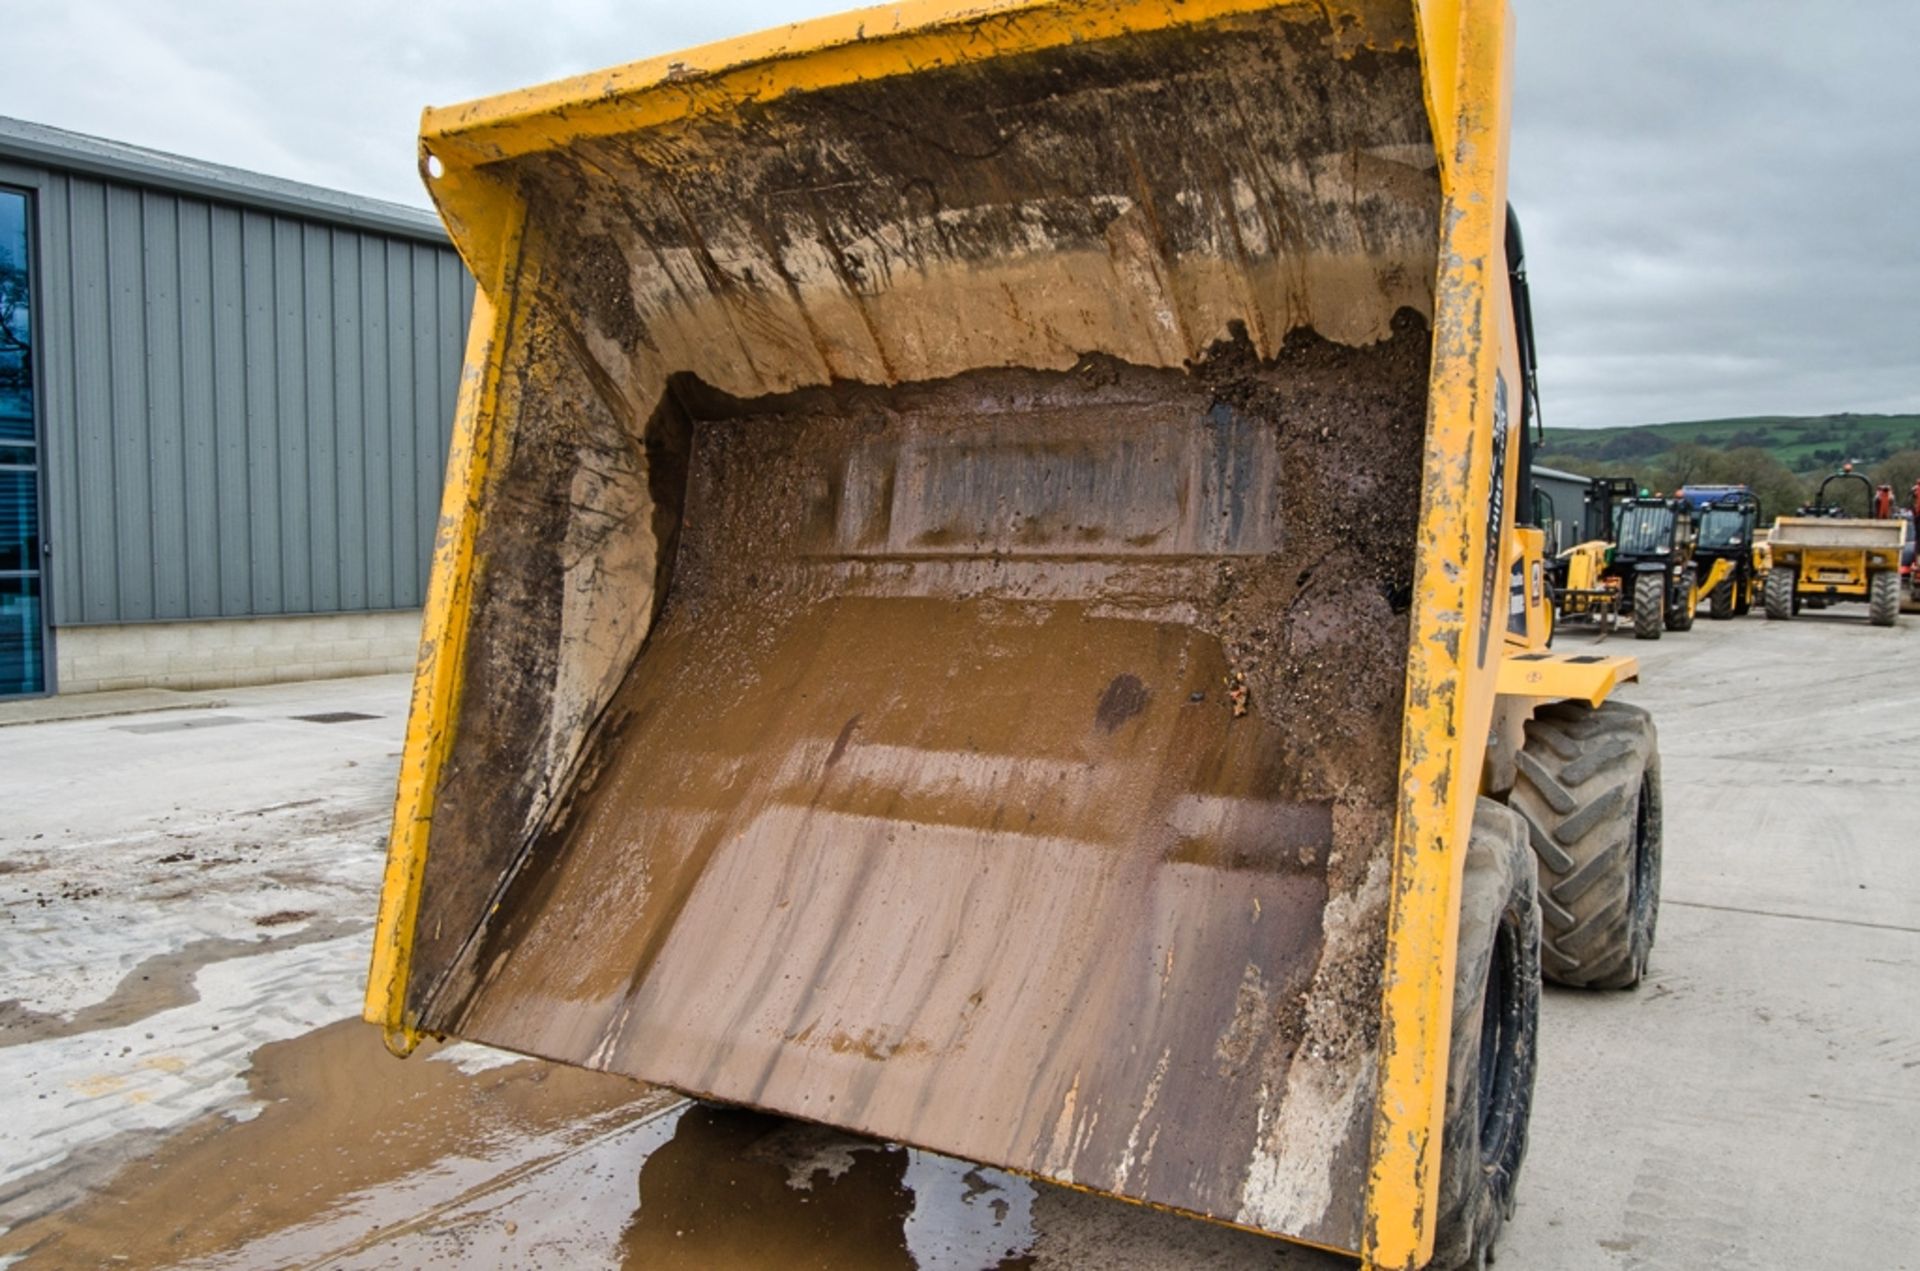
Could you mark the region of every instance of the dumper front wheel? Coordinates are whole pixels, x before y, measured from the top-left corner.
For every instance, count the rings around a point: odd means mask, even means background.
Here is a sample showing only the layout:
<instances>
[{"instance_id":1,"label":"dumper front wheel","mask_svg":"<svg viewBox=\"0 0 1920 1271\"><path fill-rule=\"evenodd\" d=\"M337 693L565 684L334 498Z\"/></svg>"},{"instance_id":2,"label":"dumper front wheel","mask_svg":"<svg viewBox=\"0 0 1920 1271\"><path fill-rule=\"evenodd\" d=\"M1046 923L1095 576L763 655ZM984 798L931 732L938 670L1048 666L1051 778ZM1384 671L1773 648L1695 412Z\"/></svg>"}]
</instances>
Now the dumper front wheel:
<instances>
[{"instance_id":1,"label":"dumper front wheel","mask_svg":"<svg viewBox=\"0 0 1920 1271\"><path fill-rule=\"evenodd\" d=\"M1525 1153L1535 1070L1540 978L1540 912L1527 824L1510 809L1484 797L1477 802L1463 881L1435 1250L1430 1266L1440 1271L1483 1267L1512 1208L1516 1178Z\"/></svg>"},{"instance_id":2,"label":"dumper front wheel","mask_svg":"<svg viewBox=\"0 0 1920 1271\"><path fill-rule=\"evenodd\" d=\"M1798 605L1795 598L1796 572L1791 566L1776 566L1769 570L1764 584L1763 599L1766 616L1773 620L1788 620L1797 613Z\"/></svg>"},{"instance_id":3,"label":"dumper front wheel","mask_svg":"<svg viewBox=\"0 0 1920 1271\"><path fill-rule=\"evenodd\" d=\"M1869 617L1872 625L1884 627L1896 626L1900 605L1900 584L1898 571L1889 569L1872 575L1869 586Z\"/></svg>"},{"instance_id":4,"label":"dumper front wheel","mask_svg":"<svg viewBox=\"0 0 1920 1271\"><path fill-rule=\"evenodd\" d=\"M1614 701L1596 708L1565 701L1542 709L1528 723L1509 804L1525 819L1538 862L1543 928L1542 967L1548 980L1577 987L1624 988L1638 984L1653 944L1658 911L1661 841L1661 802L1657 740L1651 716L1640 708Z\"/></svg>"}]
</instances>

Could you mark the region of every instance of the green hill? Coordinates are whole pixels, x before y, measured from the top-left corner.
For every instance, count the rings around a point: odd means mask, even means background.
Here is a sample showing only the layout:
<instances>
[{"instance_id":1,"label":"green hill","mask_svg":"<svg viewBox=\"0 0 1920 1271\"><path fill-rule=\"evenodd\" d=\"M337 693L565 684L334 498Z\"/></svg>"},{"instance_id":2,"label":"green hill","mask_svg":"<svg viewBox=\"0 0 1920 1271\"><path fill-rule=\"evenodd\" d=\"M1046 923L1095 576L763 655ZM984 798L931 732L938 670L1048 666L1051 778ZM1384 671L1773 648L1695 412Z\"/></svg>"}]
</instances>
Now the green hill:
<instances>
[{"instance_id":1,"label":"green hill","mask_svg":"<svg viewBox=\"0 0 1920 1271\"><path fill-rule=\"evenodd\" d=\"M1767 452L1791 470L1801 474L1830 471L1848 459L1868 468L1900 451L1920 449L1920 414L1842 414L1796 417L1748 417L1588 429L1547 428L1539 460L1546 465L1581 469L1583 464L1640 465L1654 463L1676 446L1689 443L1720 451L1754 448Z\"/></svg>"}]
</instances>

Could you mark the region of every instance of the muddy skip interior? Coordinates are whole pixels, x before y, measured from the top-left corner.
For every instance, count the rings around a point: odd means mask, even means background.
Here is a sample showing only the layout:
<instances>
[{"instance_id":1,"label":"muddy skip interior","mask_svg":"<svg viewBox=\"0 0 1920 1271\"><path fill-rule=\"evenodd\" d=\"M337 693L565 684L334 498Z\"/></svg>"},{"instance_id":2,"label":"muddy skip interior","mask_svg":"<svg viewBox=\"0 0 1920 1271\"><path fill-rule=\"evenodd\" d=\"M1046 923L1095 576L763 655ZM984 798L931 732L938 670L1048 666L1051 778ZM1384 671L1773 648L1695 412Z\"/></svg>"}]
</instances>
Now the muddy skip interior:
<instances>
[{"instance_id":1,"label":"muddy skip interior","mask_svg":"<svg viewBox=\"0 0 1920 1271\"><path fill-rule=\"evenodd\" d=\"M1425 323L1404 313L1388 343L1350 350L1302 333L1265 364L1241 340L1223 342L1189 372L1144 370L1094 358L1065 373L989 372L887 391L853 388L738 403L681 383L690 455L676 555L652 634L596 732L577 782L450 980L462 993L439 1006L459 1034L753 1104L1073 1173L1187 1172L1229 1134L1253 1157L1265 1127L1212 1114L1296 1087L1299 1112L1335 1118L1341 1170L1362 1170L1400 712L1427 350ZM1075 1089L1099 1089L1127 1119L1076 1106Z\"/></svg>"}]
</instances>

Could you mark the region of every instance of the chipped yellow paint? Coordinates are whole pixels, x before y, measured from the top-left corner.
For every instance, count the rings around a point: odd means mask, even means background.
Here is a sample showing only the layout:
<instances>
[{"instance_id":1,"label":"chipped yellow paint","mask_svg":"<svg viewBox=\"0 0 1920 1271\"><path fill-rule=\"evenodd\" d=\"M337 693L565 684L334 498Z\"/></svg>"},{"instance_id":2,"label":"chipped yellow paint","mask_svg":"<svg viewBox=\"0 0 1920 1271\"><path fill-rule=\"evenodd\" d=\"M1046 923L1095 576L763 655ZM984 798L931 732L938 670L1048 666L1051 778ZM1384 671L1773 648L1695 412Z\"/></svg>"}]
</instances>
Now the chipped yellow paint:
<instances>
[{"instance_id":1,"label":"chipped yellow paint","mask_svg":"<svg viewBox=\"0 0 1920 1271\"><path fill-rule=\"evenodd\" d=\"M513 307L504 264L483 280L475 300L458 399L435 548L423 614L422 642L413 688L363 1014L368 1021L382 1026L388 1048L404 1056L419 1039L406 1010L408 978L434 803L441 768L450 749L460 695L482 496L488 474ZM517 225L502 236L502 243L518 242Z\"/></svg>"},{"instance_id":2,"label":"chipped yellow paint","mask_svg":"<svg viewBox=\"0 0 1920 1271\"><path fill-rule=\"evenodd\" d=\"M1459 98L1460 41L1471 0L1448 2L1421 0L1416 6L1430 127L1442 169L1443 189L1452 190L1446 178L1454 165L1459 133L1456 105Z\"/></svg>"},{"instance_id":3,"label":"chipped yellow paint","mask_svg":"<svg viewBox=\"0 0 1920 1271\"><path fill-rule=\"evenodd\" d=\"M1508 552L1487 537L1510 534L1520 446L1517 434L1506 444L1505 515L1491 527L1496 378L1506 379L1510 430L1519 429L1521 380L1511 340L1504 249L1511 26L1504 0L1464 0L1421 6L1424 73L1441 158L1444 201L1425 470L1414 616L1416 634L1410 656L1382 1011L1380 1074L1366 1205L1365 1265L1383 1270L1421 1267L1432 1255L1458 922L1458 893L1505 638L1482 630L1482 600L1488 586L1506 590ZM1501 628L1507 615L1504 594L1487 611Z\"/></svg>"}]
</instances>

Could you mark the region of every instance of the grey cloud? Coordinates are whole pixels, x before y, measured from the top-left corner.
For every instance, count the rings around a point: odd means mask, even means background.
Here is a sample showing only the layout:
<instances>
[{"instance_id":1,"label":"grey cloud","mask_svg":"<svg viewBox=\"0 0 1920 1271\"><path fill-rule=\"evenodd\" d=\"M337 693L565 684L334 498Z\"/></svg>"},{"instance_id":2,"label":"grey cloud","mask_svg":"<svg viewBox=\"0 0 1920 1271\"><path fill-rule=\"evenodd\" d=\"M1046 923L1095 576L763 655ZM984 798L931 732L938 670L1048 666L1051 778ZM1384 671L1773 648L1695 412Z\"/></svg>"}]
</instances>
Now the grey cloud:
<instances>
[{"instance_id":1,"label":"grey cloud","mask_svg":"<svg viewBox=\"0 0 1920 1271\"><path fill-rule=\"evenodd\" d=\"M1516 68L1513 192L1526 220L1543 356L1543 390L1549 422L1582 425L1735 415L1920 409L1920 325L1911 301L1920 285L1920 127L1920 85L1910 61L1920 42L1920 10L1907 3L1572 3L1521 0Z\"/></svg>"},{"instance_id":2,"label":"grey cloud","mask_svg":"<svg viewBox=\"0 0 1920 1271\"><path fill-rule=\"evenodd\" d=\"M1920 409L1920 323L1911 298L1920 292L1920 81L1911 60L1920 43L1920 6L1909 0L1519 0L1512 193L1526 220L1549 422L1584 425L1735 414ZM9 74L0 112L414 204L425 203L412 166L419 109L604 67L839 8L833 1L710 0L699 5L600 0L537 7L497 0L262 5L256 0L207 0L165 7L136 0L72 0L18 7L9 15Z\"/></svg>"}]
</instances>

